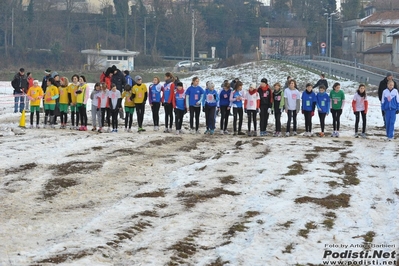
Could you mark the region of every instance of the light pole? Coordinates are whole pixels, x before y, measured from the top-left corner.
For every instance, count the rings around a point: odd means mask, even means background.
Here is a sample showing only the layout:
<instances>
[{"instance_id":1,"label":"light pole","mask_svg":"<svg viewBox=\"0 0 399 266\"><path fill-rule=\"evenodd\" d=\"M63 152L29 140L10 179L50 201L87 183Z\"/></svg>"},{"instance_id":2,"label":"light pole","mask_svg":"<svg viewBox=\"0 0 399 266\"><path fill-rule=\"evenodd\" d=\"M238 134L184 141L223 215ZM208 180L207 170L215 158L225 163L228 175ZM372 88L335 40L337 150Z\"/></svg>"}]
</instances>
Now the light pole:
<instances>
[{"instance_id":1,"label":"light pole","mask_svg":"<svg viewBox=\"0 0 399 266\"><path fill-rule=\"evenodd\" d=\"M329 63L329 76L331 76L331 54L332 36L332 17L337 14L334 12L329 14L327 13L323 14L327 16L327 27L326 38L328 38L328 45L329 53L328 51ZM328 28L329 30L329 38L328 35ZM330 25L328 24L329 22L330 19Z\"/></svg>"},{"instance_id":2,"label":"light pole","mask_svg":"<svg viewBox=\"0 0 399 266\"><path fill-rule=\"evenodd\" d=\"M269 46L270 41L269 38L269 34L270 26L269 28L270 23L268 22L266 22L268 28L267 32L266 43L266 59L268 58Z\"/></svg>"},{"instance_id":3,"label":"light pole","mask_svg":"<svg viewBox=\"0 0 399 266\"><path fill-rule=\"evenodd\" d=\"M144 55L146 55L146 23L147 17L144 17L144 29L143 27L144 33Z\"/></svg>"}]
</instances>

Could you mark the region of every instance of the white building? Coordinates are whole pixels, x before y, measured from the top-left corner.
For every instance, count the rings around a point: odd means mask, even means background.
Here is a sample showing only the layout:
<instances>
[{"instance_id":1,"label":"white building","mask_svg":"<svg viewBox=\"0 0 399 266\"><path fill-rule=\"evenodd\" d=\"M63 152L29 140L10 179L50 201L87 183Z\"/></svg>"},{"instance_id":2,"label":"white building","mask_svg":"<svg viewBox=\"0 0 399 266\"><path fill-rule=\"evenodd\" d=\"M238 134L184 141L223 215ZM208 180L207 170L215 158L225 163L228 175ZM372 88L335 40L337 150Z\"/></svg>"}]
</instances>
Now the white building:
<instances>
[{"instance_id":1,"label":"white building","mask_svg":"<svg viewBox=\"0 0 399 266\"><path fill-rule=\"evenodd\" d=\"M87 69L92 70L103 70L114 65L118 68L122 70L126 70L133 71L134 69L134 57L138 55L139 52L124 50L105 50L90 49L86 50L82 50L81 53L87 55Z\"/></svg>"}]
</instances>

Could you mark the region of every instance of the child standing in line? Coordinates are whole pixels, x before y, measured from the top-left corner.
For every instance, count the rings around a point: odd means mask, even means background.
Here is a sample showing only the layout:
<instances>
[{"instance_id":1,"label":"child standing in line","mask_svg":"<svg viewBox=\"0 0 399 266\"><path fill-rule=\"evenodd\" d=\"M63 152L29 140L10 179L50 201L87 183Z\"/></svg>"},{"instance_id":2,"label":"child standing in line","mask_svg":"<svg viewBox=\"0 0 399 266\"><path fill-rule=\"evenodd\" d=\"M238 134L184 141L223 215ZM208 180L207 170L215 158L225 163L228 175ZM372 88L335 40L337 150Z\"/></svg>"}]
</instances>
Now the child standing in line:
<instances>
[{"instance_id":1,"label":"child standing in line","mask_svg":"<svg viewBox=\"0 0 399 266\"><path fill-rule=\"evenodd\" d=\"M248 116L248 136L257 136L257 122L256 117L259 112L260 103L260 99L259 94L256 88L256 84L252 82L247 93L245 94L244 99L244 108L245 112ZM254 130L252 132L251 129L251 123L253 120L253 126Z\"/></svg>"},{"instance_id":2,"label":"child standing in line","mask_svg":"<svg viewBox=\"0 0 399 266\"><path fill-rule=\"evenodd\" d=\"M149 99L149 103L151 107L154 126L154 131L158 131L159 129L159 113L162 97L161 98L161 93L163 89L163 87L160 83L160 81L159 77L154 77L153 80L153 84L150 85L149 90L150 95L148 99ZM173 115L170 117L173 118ZM173 86L174 88L174 83Z\"/></svg>"},{"instance_id":3,"label":"child standing in line","mask_svg":"<svg viewBox=\"0 0 399 266\"><path fill-rule=\"evenodd\" d=\"M87 88L86 80L85 76L80 76L79 79L79 86L75 93L77 98L77 109L78 107L81 123L81 127L78 129L81 131L87 131L87 110L86 105L88 100L90 96L89 88Z\"/></svg>"},{"instance_id":4,"label":"child standing in line","mask_svg":"<svg viewBox=\"0 0 399 266\"><path fill-rule=\"evenodd\" d=\"M163 92L161 101L164 108L165 118L165 128L164 133L168 133L172 131L173 123L173 107L172 102L174 98L175 87L175 83L178 79L177 77L175 78L170 72L166 72L164 78L165 82L162 90Z\"/></svg>"},{"instance_id":5,"label":"child standing in line","mask_svg":"<svg viewBox=\"0 0 399 266\"><path fill-rule=\"evenodd\" d=\"M246 135L244 134L246 133L242 132L243 116L243 103L244 95L242 91L242 89L243 83L240 81L236 81L234 90L230 95L230 101L232 105L233 111L233 127L234 135ZM238 117L238 132L237 129L237 115Z\"/></svg>"},{"instance_id":6,"label":"child standing in line","mask_svg":"<svg viewBox=\"0 0 399 266\"><path fill-rule=\"evenodd\" d=\"M272 105L273 101L272 92L270 88L269 89L268 81L266 78L262 78L260 86L258 89L258 91L260 98L260 136L267 136L267 131L266 131L268 123L269 115L271 114L272 110Z\"/></svg>"},{"instance_id":7,"label":"child standing in line","mask_svg":"<svg viewBox=\"0 0 399 266\"><path fill-rule=\"evenodd\" d=\"M342 113L342 111L344 107L345 94L344 93L340 88L340 83L336 82L333 86L333 90L330 93L330 101L331 111L330 109L333 119L333 130L334 130L331 136L332 137L339 137L340 121L340 117Z\"/></svg>"},{"instance_id":8,"label":"child standing in line","mask_svg":"<svg viewBox=\"0 0 399 266\"><path fill-rule=\"evenodd\" d=\"M293 135L296 136L297 134L297 115L300 109L300 101L301 95L297 88L296 80L292 79L289 82L289 87L285 89L284 94L284 98L285 110L288 115L287 125L286 130L286 137L290 136L290 134L291 118L293 121Z\"/></svg>"},{"instance_id":9,"label":"child standing in line","mask_svg":"<svg viewBox=\"0 0 399 266\"><path fill-rule=\"evenodd\" d=\"M92 100L91 112L92 116L92 127L93 125L92 131L97 131L97 120L98 122L99 127L101 127L101 110L99 106L98 105L97 94L101 92L101 83L97 82L94 87L94 90L92 91L90 95L90 99Z\"/></svg>"},{"instance_id":10,"label":"child standing in line","mask_svg":"<svg viewBox=\"0 0 399 266\"><path fill-rule=\"evenodd\" d=\"M182 133L181 129L182 127L182 123L184 115L187 111L186 110L186 106L185 93L182 82L177 82L176 85L176 91L173 96L174 96L172 100L172 105L174 109L175 115L176 135L178 135Z\"/></svg>"},{"instance_id":11,"label":"child standing in line","mask_svg":"<svg viewBox=\"0 0 399 266\"><path fill-rule=\"evenodd\" d=\"M319 133L319 137L323 137L325 136L324 132L325 126L325 117L328 116L330 109L330 98L328 94L326 92L326 88L323 84L319 86L319 91L316 96L318 113L320 122L321 132Z\"/></svg>"},{"instance_id":12,"label":"child standing in line","mask_svg":"<svg viewBox=\"0 0 399 266\"><path fill-rule=\"evenodd\" d=\"M314 115L317 100L316 99L316 95L313 91L313 87L311 83L307 83L306 85L306 89L302 94L302 114L304 114L305 122L305 131L304 136L312 137L312 118Z\"/></svg>"},{"instance_id":13,"label":"child standing in line","mask_svg":"<svg viewBox=\"0 0 399 266\"><path fill-rule=\"evenodd\" d=\"M34 80L33 82L33 86L32 86L28 89L27 96L30 101L30 128L33 128L33 120L34 114L36 111L36 128L39 128L40 110L40 103L43 96L44 95L43 90L39 85L39 81L38 80Z\"/></svg>"},{"instance_id":14,"label":"child standing in line","mask_svg":"<svg viewBox=\"0 0 399 266\"><path fill-rule=\"evenodd\" d=\"M111 84L111 91L109 91L109 97L108 95L109 100L109 104L111 116L112 124L112 133L117 133L118 131L118 115L121 108L121 101L122 101L120 92L117 88L115 84Z\"/></svg>"},{"instance_id":15,"label":"child standing in line","mask_svg":"<svg viewBox=\"0 0 399 266\"><path fill-rule=\"evenodd\" d=\"M134 101L131 100L132 92L132 87L128 84L126 84L124 88L124 91L121 96L122 100L123 98L125 99L124 104L126 117L125 115L125 132L132 132L131 128L132 126L134 110L135 110L135 105Z\"/></svg>"},{"instance_id":16,"label":"child standing in line","mask_svg":"<svg viewBox=\"0 0 399 266\"><path fill-rule=\"evenodd\" d=\"M44 96L44 106L45 114L44 127L47 127L47 122L49 121L51 128L55 128L54 125L55 118L54 114L56 103L56 99L60 98L59 97L59 92L58 88L54 85L55 83L54 79L50 77L47 81L47 85L46 92Z\"/></svg>"},{"instance_id":17,"label":"child standing in line","mask_svg":"<svg viewBox=\"0 0 399 266\"><path fill-rule=\"evenodd\" d=\"M230 83L226 80L223 84L223 88L220 92L219 97L218 109L220 109L221 118L220 121L220 127L221 129L220 134L230 134L227 130L228 122L230 114L231 103L230 100L230 96L232 92L230 85Z\"/></svg>"},{"instance_id":18,"label":"child standing in line","mask_svg":"<svg viewBox=\"0 0 399 266\"><path fill-rule=\"evenodd\" d=\"M273 105L272 109L274 113L275 119L275 131L273 137L280 137L282 136L281 131L281 116L284 109L284 93L279 82L278 82L273 85L274 90L273 93Z\"/></svg>"},{"instance_id":19,"label":"child standing in line","mask_svg":"<svg viewBox=\"0 0 399 266\"><path fill-rule=\"evenodd\" d=\"M356 93L353 98L352 105L353 111L355 115L355 138L359 138L358 130L360 115L361 113L362 119L362 132L360 136L363 138L366 138L366 132L365 134L366 126L366 116L368 109L368 102L365 89L366 89L364 84L360 84Z\"/></svg>"},{"instance_id":20,"label":"child standing in line","mask_svg":"<svg viewBox=\"0 0 399 266\"><path fill-rule=\"evenodd\" d=\"M199 81L200 81L198 77L193 77L192 80L191 86L187 89L185 93L186 95L186 105L190 114L190 129L192 134L199 134L199 120L201 108L201 103L204 96L204 92L203 88L199 86ZM194 116L195 118L195 129L194 126Z\"/></svg>"},{"instance_id":21,"label":"child standing in line","mask_svg":"<svg viewBox=\"0 0 399 266\"><path fill-rule=\"evenodd\" d=\"M387 83L388 88L387 88L383 91L381 103L381 108L383 112L385 112L386 131L387 139L388 141L392 141L394 137L394 127L396 119L396 114L399 114L399 101L398 88L394 89L394 81L390 79Z\"/></svg>"},{"instance_id":22,"label":"child standing in line","mask_svg":"<svg viewBox=\"0 0 399 266\"><path fill-rule=\"evenodd\" d=\"M136 76L135 79L136 84L133 86L131 98L135 105L138 124L138 132L142 132L146 131L143 127L144 114L145 110L145 104L147 100L147 88L146 86L143 82L142 84L142 80L141 76Z\"/></svg>"},{"instance_id":23,"label":"child standing in line","mask_svg":"<svg viewBox=\"0 0 399 266\"><path fill-rule=\"evenodd\" d=\"M206 124L206 130L204 134L205 134L209 133L210 135L214 135L215 125L215 113L218 100L219 100L217 92L215 90L215 86L213 82L208 82L202 102L203 108L203 112L205 112Z\"/></svg>"},{"instance_id":24,"label":"child standing in line","mask_svg":"<svg viewBox=\"0 0 399 266\"><path fill-rule=\"evenodd\" d=\"M75 75L72 76L72 82L68 87L68 95L71 112L71 124L70 128L72 131L72 129L76 130L78 129L79 119L79 112L77 108L77 96L76 92L79 86L79 76L75 74ZM76 117L76 125L75 122L75 115Z\"/></svg>"},{"instance_id":25,"label":"child standing in line","mask_svg":"<svg viewBox=\"0 0 399 266\"><path fill-rule=\"evenodd\" d=\"M62 77L61 76L60 81L59 94L60 92L59 103L60 114L61 124L60 129L64 129L66 128L67 120L69 105L69 93L68 95L69 87L69 81L66 77Z\"/></svg>"},{"instance_id":26,"label":"child standing in line","mask_svg":"<svg viewBox=\"0 0 399 266\"><path fill-rule=\"evenodd\" d=\"M105 117L106 117L106 121L108 126L108 128L107 132L109 132L110 125L110 121L109 98L109 91L107 88L106 82L105 84L104 82L100 84L101 90L100 92L95 95L97 102L97 108L100 109L101 116L101 120L100 120L98 132L103 134L103 129L105 121Z\"/></svg>"}]
</instances>

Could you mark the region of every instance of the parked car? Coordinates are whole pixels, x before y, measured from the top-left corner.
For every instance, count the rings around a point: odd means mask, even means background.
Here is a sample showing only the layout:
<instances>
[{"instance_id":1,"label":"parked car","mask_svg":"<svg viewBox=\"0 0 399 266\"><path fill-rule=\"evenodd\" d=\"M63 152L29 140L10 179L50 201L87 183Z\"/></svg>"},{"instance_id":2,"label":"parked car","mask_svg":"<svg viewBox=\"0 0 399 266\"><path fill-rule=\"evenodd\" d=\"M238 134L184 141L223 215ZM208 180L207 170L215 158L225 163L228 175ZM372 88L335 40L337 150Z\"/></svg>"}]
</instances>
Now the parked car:
<instances>
[{"instance_id":1,"label":"parked car","mask_svg":"<svg viewBox=\"0 0 399 266\"><path fill-rule=\"evenodd\" d=\"M191 67L191 61L189 60L185 60L187 61L182 61L178 62L175 66L178 68L187 68ZM198 62L192 62L192 65L193 67L200 66L200 63Z\"/></svg>"}]
</instances>

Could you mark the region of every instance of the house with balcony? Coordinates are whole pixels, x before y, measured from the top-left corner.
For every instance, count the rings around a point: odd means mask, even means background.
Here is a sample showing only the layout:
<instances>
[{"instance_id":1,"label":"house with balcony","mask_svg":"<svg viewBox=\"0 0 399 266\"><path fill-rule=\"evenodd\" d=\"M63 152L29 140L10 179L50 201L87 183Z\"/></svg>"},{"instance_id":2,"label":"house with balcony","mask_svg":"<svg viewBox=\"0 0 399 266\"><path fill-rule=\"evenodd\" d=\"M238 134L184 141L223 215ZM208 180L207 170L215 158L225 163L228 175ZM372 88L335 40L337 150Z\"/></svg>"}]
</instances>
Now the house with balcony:
<instances>
[{"instance_id":1,"label":"house with balcony","mask_svg":"<svg viewBox=\"0 0 399 266\"><path fill-rule=\"evenodd\" d=\"M307 33L305 28L278 28L260 27L259 50L262 54L262 58L268 58L274 55L284 56L291 55L306 55L306 43Z\"/></svg>"}]
</instances>

